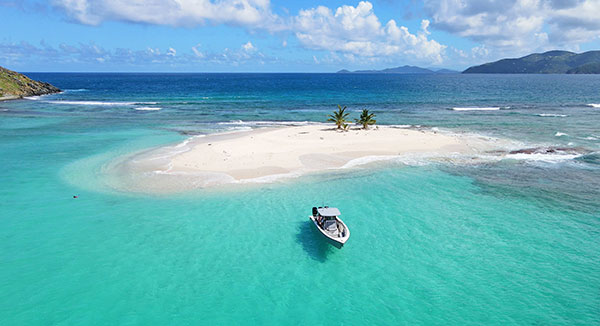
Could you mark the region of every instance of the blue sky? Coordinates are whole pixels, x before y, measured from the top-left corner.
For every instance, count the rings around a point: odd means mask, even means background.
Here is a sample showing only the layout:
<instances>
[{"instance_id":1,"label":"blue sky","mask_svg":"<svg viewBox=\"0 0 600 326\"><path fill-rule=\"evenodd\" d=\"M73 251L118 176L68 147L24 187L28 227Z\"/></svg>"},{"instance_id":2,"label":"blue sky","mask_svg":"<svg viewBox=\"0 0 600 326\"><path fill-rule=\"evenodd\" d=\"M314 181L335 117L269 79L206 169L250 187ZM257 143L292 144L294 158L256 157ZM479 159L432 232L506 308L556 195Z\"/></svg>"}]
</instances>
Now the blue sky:
<instances>
[{"instance_id":1,"label":"blue sky","mask_svg":"<svg viewBox=\"0 0 600 326\"><path fill-rule=\"evenodd\" d=\"M600 0L375 0L367 1L193 0L0 0L0 19L3 27L0 36L0 65L19 71L223 72L330 72L342 69L377 69L408 64L426 67L442 67L458 69L506 57L514 57L554 49L563 49L577 52L600 49L600 20L596 17L600 10Z\"/></svg>"}]
</instances>

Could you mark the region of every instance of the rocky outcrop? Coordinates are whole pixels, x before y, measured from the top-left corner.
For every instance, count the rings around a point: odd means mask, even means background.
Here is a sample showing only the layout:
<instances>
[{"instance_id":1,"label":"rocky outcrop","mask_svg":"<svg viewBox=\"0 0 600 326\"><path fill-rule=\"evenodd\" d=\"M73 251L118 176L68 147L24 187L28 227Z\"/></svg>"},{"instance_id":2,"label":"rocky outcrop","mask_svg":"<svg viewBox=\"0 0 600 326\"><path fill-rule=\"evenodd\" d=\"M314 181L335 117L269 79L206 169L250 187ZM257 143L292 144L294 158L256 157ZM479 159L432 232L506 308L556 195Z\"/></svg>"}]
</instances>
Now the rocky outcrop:
<instances>
[{"instance_id":1,"label":"rocky outcrop","mask_svg":"<svg viewBox=\"0 0 600 326\"><path fill-rule=\"evenodd\" d=\"M48 83L33 80L22 74L0 67L0 100L4 100L21 98L27 96L43 95L60 92L60 89Z\"/></svg>"},{"instance_id":2,"label":"rocky outcrop","mask_svg":"<svg viewBox=\"0 0 600 326\"><path fill-rule=\"evenodd\" d=\"M578 155L590 153L590 151L584 148L576 147L577 148L561 147L538 147L534 148L528 148L510 151L509 154L573 154Z\"/></svg>"}]
</instances>

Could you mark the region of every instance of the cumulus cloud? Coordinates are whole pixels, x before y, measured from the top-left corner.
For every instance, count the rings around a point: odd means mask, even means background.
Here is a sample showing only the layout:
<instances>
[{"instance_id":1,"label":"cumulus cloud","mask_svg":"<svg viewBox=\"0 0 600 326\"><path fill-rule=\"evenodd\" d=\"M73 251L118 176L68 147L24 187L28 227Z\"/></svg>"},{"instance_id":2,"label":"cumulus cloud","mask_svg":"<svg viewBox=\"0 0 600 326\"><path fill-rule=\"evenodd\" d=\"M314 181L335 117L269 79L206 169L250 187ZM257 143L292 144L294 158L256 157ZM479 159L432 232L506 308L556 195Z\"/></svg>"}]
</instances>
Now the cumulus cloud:
<instances>
[{"instance_id":1,"label":"cumulus cloud","mask_svg":"<svg viewBox=\"0 0 600 326\"><path fill-rule=\"evenodd\" d=\"M247 52L252 52L257 50L255 46L249 41L241 46Z\"/></svg>"},{"instance_id":2,"label":"cumulus cloud","mask_svg":"<svg viewBox=\"0 0 600 326\"><path fill-rule=\"evenodd\" d=\"M142 50L135 50L123 48L119 48L112 50L107 50L95 44L79 44L75 45L61 44L57 47L50 46L43 42L38 45L34 45L26 42L18 43L0 43L0 65L12 67L18 67L26 62L46 63L58 68L62 66L72 68L80 64L87 64L123 67L148 69L167 65L171 67L196 67L203 65L241 66L247 64L263 64L276 62L276 59L266 55L253 46L248 50L248 43L241 45L239 49L233 50L227 48L219 52L200 52L200 43L191 48L191 52L178 53L175 49L170 47L165 50L149 47Z\"/></svg>"},{"instance_id":3,"label":"cumulus cloud","mask_svg":"<svg viewBox=\"0 0 600 326\"><path fill-rule=\"evenodd\" d=\"M361 57L373 58L390 56L394 59L419 59L418 61L433 64L442 62L445 46L429 38L429 20L423 20L419 31L411 33L406 27L397 25L396 21L391 20L383 24L374 13L372 4L368 1L361 1L356 6L344 5L334 10L324 6L302 10L295 16L287 14L284 18L273 12L270 0L52 0L54 7L60 9L72 20L81 24L96 25L106 21L117 21L155 25L192 26L208 24L224 24L240 26L250 31L261 30L279 33L285 38L291 33L297 37L301 46L311 49L331 51ZM191 49L198 58L205 55L195 47ZM249 42L244 47L244 51L253 51L253 44ZM282 46L287 47L287 41L283 40Z\"/></svg>"},{"instance_id":4,"label":"cumulus cloud","mask_svg":"<svg viewBox=\"0 0 600 326\"><path fill-rule=\"evenodd\" d=\"M425 0L425 10L431 16L434 27L468 38L494 49L500 53L527 52L533 50L542 50L555 47L576 48L579 43L591 41L599 37L600 33L600 20L596 17L600 11L600 0L506 0L502 1L486 0Z\"/></svg>"},{"instance_id":5,"label":"cumulus cloud","mask_svg":"<svg viewBox=\"0 0 600 326\"><path fill-rule=\"evenodd\" d=\"M53 0L53 5L61 9L74 20L80 23L90 25L97 25L105 21L120 21L158 25L187 26L202 25L208 23L238 25L250 28L274 30L281 29L280 18L272 13L269 0L221 0L217 1L205 0L63 0Z\"/></svg>"},{"instance_id":6,"label":"cumulus cloud","mask_svg":"<svg viewBox=\"0 0 600 326\"><path fill-rule=\"evenodd\" d=\"M429 21L425 20L421 24L422 29L416 34L411 34L405 26L398 26L394 19L383 25L374 13L372 4L367 1L361 1L356 7L344 5L334 11L324 6L303 10L295 17L294 28L295 34L299 41L305 46L312 49L333 51L360 57L370 57L391 56L397 58L410 58L414 61L426 61L430 63L439 63L443 61L443 53L445 46L432 39L428 39L428 31Z\"/></svg>"}]
</instances>

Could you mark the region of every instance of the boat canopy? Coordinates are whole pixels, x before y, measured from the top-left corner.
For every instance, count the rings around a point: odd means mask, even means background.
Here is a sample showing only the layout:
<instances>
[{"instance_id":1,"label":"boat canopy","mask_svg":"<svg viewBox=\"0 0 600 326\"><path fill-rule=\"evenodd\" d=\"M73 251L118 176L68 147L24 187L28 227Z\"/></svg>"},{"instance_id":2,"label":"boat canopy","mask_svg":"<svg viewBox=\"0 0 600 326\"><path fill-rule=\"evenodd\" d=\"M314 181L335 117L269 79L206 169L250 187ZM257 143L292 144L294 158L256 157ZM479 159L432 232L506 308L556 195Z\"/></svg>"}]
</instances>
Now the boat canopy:
<instances>
[{"instance_id":1,"label":"boat canopy","mask_svg":"<svg viewBox=\"0 0 600 326\"><path fill-rule=\"evenodd\" d=\"M336 208L332 207L320 207L316 209L321 216L333 217L331 216L337 216L341 215L340 211Z\"/></svg>"}]
</instances>

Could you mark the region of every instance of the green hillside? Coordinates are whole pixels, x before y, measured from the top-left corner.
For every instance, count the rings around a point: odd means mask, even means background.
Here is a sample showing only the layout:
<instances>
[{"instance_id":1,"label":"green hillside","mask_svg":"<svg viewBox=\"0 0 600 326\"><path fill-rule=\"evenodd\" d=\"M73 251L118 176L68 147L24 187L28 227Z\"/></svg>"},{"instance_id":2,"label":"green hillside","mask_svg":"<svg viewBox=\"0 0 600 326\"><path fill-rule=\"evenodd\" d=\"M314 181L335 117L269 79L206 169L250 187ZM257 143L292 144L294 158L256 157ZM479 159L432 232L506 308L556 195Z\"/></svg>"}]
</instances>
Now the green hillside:
<instances>
[{"instance_id":1,"label":"green hillside","mask_svg":"<svg viewBox=\"0 0 600 326\"><path fill-rule=\"evenodd\" d=\"M548 52L531 54L527 56L515 59L504 59L494 62L468 68L462 73L500 73L513 74L517 73L528 74L557 74L572 73L576 74L581 73L586 74L591 74L600 73L599 67L600 63L600 51L589 51L584 53L578 54L566 51L550 51Z\"/></svg>"},{"instance_id":2,"label":"green hillside","mask_svg":"<svg viewBox=\"0 0 600 326\"><path fill-rule=\"evenodd\" d=\"M22 74L0 67L0 99L6 99L21 98L25 96L30 96L48 94L62 91L49 83L35 81Z\"/></svg>"}]
</instances>

